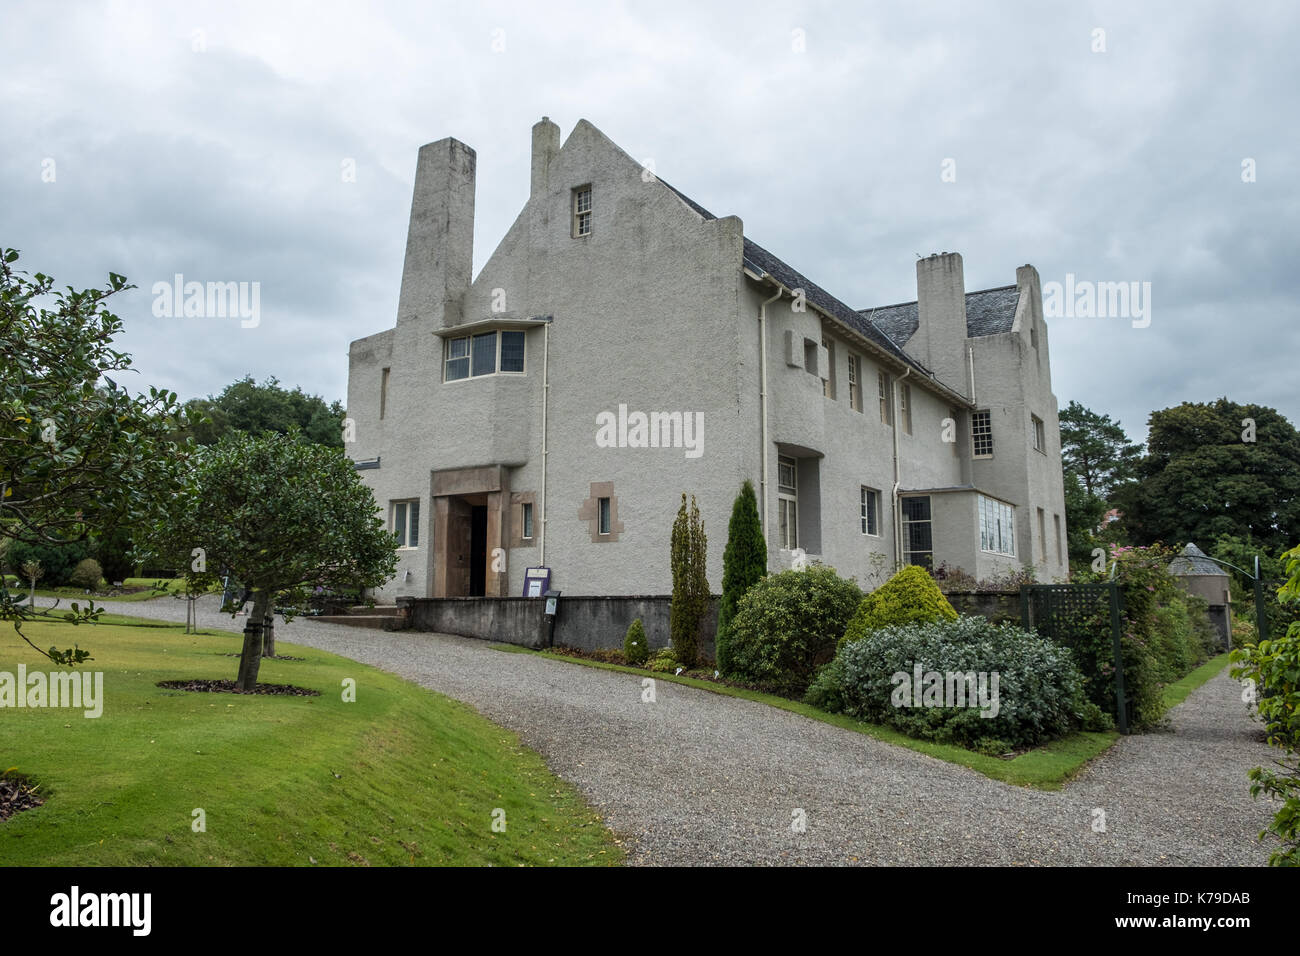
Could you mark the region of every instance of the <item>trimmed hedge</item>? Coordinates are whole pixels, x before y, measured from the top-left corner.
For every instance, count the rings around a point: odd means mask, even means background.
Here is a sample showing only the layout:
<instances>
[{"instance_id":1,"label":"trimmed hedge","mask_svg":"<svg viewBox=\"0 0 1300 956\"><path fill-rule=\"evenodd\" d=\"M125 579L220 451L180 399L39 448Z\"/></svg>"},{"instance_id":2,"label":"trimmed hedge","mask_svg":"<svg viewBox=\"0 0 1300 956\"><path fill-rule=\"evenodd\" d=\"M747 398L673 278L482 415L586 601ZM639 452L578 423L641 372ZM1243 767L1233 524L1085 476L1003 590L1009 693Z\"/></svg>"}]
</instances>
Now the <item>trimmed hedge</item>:
<instances>
[{"instance_id":1,"label":"trimmed hedge","mask_svg":"<svg viewBox=\"0 0 1300 956\"><path fill-rule=\"evenodd\" d=\"M1064 735L1083 722L1086 702L1082 677L1068 649L1012 625L995 626L979 616L887 627L845 647L841 654L843 711L862 720L890 725L911 736L986 750L1031 746ZM987 706L953 706L963 702L944 693L964 686L960 680L949 683L947 674L977 675L970 692L979 689L978 675L983 674ZM912 700L917 665L922 673L922 707ZM934 672L944 676L938 684L924 678ZM818 676L833 680L831 667ZM825 695L829 688L819 685L818 692Z\"/></svg>"},{"instance_id":2,"label":"trimmed hedge","mask_svg":"<svg viewBox=\"0 0 1300 956\"><path fill-rule=\"evenodd\" d=\"M911 565L902 569L860 603L839 643L841 650L845 645L861 640L874 630L895 625L943 620L957 620L958 614L942 593L930 573L920 566Z\"/></svg>"},{"instance_id":3,"label":"trimmed hedge","mask_svg":"<svg viewBox=\"0 0 1300 956\"><path fill-rule=\"evenodd\" d=\"M851 580L843 579L830 567L815 565L802 570L789 570L766 577L751 588L740 601L729 630L728 676L745 680L785 696L802 697L818 667L834 658L836 645L862 597L861 589Z\"/></svg>"}]
</instances>

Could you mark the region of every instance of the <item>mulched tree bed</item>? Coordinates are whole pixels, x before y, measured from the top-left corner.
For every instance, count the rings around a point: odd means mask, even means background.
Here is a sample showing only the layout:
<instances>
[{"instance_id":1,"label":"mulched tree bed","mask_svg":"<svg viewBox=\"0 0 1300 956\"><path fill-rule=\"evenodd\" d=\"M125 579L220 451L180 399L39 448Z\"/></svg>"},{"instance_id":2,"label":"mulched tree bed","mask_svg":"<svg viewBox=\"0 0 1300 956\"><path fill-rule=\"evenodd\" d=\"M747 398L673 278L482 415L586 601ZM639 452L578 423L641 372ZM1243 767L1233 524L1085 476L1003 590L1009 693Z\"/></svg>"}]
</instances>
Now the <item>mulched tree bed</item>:
<instances>
[{"instance_id":1,"label":"mulched tree bed","mask_svg":"<svg viewBox=\"0 0 1300 956\"><path fill-rule=\"evenodd\" d=\"M263 655L262 660L287 661L302 661L306 658L284 655ZM234 652L230 653L226 653L222 656L231 657L242 657L241 652Z\"/></svg>"},{"instance_id":2,"label":"mulched tree bed","mask_svg":"<svg viewBox=\"0 0 1300 956\"><path fill-rule=\"evenodd\" d=\"M44 802L34 791L24 779L0 777L0 821L6 820L15 813L35 808Z\"/></svg>"},{"instance_id":3,"label":"mulched tree bed","mask_svg":"<svg viewBox=\"0 0 1300 956\"><path fill-rule=\"evenodd\" d=\"M194 679L194 680L179 680L158 682L157 687L197 692L228 693L248 693L265 695L320 696L320 691L291 685L258 683L250 693L237 690L235 680Z\"/></svg>"}]
</instances>

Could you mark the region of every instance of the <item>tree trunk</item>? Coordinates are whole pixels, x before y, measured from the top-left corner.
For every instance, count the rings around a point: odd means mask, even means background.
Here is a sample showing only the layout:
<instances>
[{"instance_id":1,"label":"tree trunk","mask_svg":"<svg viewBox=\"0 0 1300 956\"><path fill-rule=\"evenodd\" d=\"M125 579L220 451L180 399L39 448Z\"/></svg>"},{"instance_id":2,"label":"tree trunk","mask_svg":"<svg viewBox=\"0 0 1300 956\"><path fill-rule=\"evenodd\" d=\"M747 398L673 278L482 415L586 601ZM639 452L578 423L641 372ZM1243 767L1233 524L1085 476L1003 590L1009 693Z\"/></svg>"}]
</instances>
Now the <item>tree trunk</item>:
<instances>
[{"instance_id":1,"label":"tree trunk","mask_svg":"<svg viewBox=\"0 0 1300 956\"><path fill-rule=\"evenodd\" d=\"M273 602L268 607L265 615L263 619L263 657L275 657L274 609Z\"/></svg>"},{"instance_id":2,"label":"tree trunk","mask_svg":"<svg viewBox=\"0 0 1300 956\"><path fill-rule=\"evenodd\" d=\"M244 631L244 641L236 684L239 691L250 692L255 688L263 650L263 620L270 597L269 592L259 591L254 594L253 612L249 615Z\"/></svg>"}]
</instances>

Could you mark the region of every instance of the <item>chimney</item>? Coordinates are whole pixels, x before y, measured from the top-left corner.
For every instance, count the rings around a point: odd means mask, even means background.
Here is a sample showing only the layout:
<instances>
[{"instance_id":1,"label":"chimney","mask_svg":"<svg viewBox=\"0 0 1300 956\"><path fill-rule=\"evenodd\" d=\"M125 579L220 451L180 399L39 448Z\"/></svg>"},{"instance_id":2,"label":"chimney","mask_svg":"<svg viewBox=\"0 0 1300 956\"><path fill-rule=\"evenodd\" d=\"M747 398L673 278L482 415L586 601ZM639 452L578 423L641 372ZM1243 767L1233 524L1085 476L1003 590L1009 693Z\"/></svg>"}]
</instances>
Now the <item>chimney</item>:
<instances>
[{"instance_id":1,"label":"chimney","mask_svg":"<svg viewBox=\"0 0 1300 956\"><path fill-rule=\"evenodd\" d=\"M418 323L432 329L457 324L461 319L461 307L472 278L472 262L476 157L475 150L453 138L446 138L424 146L419 150L399 303L398 328Z\"/></svg>"},{"instance_id":2,"label":"chimney","mask_svg":"<svg viewBox=\"0 0 1300 956\"><path fill-rule=\"evenodd\" d=\"M1021 297L1028 300L1031 315L1041 329L1043 321L1043 311L1041 286L1039 274L1034 266L1027 264L1017 268L1016 273L1016 284Z\"/></svg>"},{"instance_id":3,"label":"chimney","mask_svg":"<svg viewBox=\"0 0 1300 956\"><path fill-rule=\"evenodd\" d=\"M959 253L940 253L917 261L918 311L918 330L908 350L932 371L938 381L964 396L969 396L966 351L967 331L963 263Z\"/></svg>"},{"instance_id":4,"label":"chimney","mask_svg":"<svg viewBox=\"0 0 1300 956\"><path fill-rule=\"evenodd\" d=\"M560 147L560 128L544 116L532 129L531 191L530 196L535 197L548 189L550 167Z\"/></svg>"}]
</instances>

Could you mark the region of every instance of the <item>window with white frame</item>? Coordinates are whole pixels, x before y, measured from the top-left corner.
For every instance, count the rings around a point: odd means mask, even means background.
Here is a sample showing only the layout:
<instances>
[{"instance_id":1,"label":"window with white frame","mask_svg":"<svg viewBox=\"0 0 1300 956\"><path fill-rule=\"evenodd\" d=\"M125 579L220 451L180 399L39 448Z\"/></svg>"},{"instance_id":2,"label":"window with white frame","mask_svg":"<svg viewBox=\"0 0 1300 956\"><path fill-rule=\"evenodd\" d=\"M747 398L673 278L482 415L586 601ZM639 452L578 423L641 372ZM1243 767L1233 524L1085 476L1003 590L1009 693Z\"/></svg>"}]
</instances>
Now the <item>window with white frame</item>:
<instances>
[{"instance_id":1,"label":"window with white frame","mask_svg":"<svg viewBox=\"0 0 1300 956\"><path fill-rule=\"evenodd\" d=\"M576 238L587 236L592 233L592 188L590 184L573 190L573 208L572 235Z\"/></svg>"},{"instance_id":2,"label":"window with white frame","mask_svg":"<svg viewBox=\"0 0 1300 956\"><path fill-rule=\"evenodd\" d=\"M850 408L861 413L863 409L862 403L861 386L860 361L858 356L851 354L848 357L848 369L847 376Z\"/></svg>"},{"instance_id":3,"label":"window with white frame","mask_svg":"<svg viewBox=\"0 0 1300 956\"><path fill-rule=\"evenodd\" d=\"M912 434L912 407L910 389L910 385L906 384L900 384L900 418L903 431L907 434Z\"/></svg>"},{"instance_id":4,"label":"window with white frame","mask_svg":"<svg viewBox=\"0 0 1300 956\"><path fill-rule=\"evenodd\" d=\"M822 345L826 352L827 369L818 369L822 375L823 395L833 400L836 398L835 356L834 342L825 336L822 336Z\"/></svg>"},{"instance_id":5,"label":"window with white frame","mask_svg":"<svg viewBox=\"0 0 1300 956\"><path fill-rule=\"evenodd\" d=\"M1046 452L1044 423L1042 419L1035 415L1031 415L1031 421L1033 433L1033 447L1040 452Z\"/></svg>"},{"instance_id":6,"label":"window with white frame","mask_svg":"<svg viewBox=\"0 0 1300 956\"><path fill-rule=\"evenodd\" d=\"M978 498L980 541L981 550L987 552L1015 556L1016 552L1015 543L1014 506L980 494Z\"/></svg>"},{"instance_id":7,"label":"window with white frame","mask_svg":"<svg viewBox=\"0 0 1300 956\"><path fill-rule=\"evenodd\" d=\"M933 566L933 542L931 500L929 496L914 496L901 499L903 523L904 555L905 564L920 565L930 570Z\"/></svg>"},{"instance_id":8,"label":"window with white frame","mask_svg":"<svg viewBox=\"0 0 1300 956\"><path fill-rule=\"evenodd\" d=\"M778 518L779 544L781 549L792 550L798 546L797 516L797 463L794 458L778 457Z\"/></svg>"},{"instance_id":9,"label":"window with white frame","mask_svg":"<svg viewBox=\"0 0 1300 956\"><path fill-rule=\"evenodd\" d=\"M525 540L532 539L534 526L533 503L529 502L523 502L521 508L522 528L521 538Z\"/></svg>"},{"instance_id":10,"label":"window with white frame","mask_svg":"<svg viewBox=\"0 0 1300 956\"><path fill-rule=\"evenodd\" d=\"M402 500L391 503L391 522L390 529L397 537L397 548L417 548L419 541L419 520L420 504L419 499Z\"/></svg>"},{"instance_id":11,"label":"window with white frame","mask_svg":"<svg viewBox=\"0 0 1300 956\"><path fill-rule=\"evenodd\" d=\"M452 381L497 374L519 374L524 372L524 351L525 333L520 330L501 330L482 333L446 340L444 381Z\"/></svg>"},{"instance_id":12,"label":"window with white frame","mask_svg":"<svg viewBox=\"0 0 1300 956\"><path fill-rule=\"evenodd\" d=\"M880 418L882 423L886 424L890 424L889 410L889 390L891 385L889 377L882 371L878 371L878 395Z\"/></svg>"},{"instance_id":13,"label":"window with white frame","mask_svg":"<svg viewBox=\"0 0 1300 956\"><path fill-rule=\"evenodd\" d=\"M861 485L860 494L860 526L862 535L879 536L879 525L880 491Z\"/></svg>"},{"instance_id":14,"label":"window with white frame","mask_svg":"<svg viewBox=\"0 0 1300 956\"><path fill-rule=\"evenodd\" d=\"M972 412L971 419L972 449L973 458L992 457L993 453L993 439L991 425L991 412L987 410Z\"/></svg>"},{"instance_id":15,"label":"window with white frame","mask_svg":"<svg viewBox=\"0 0 1300 956\"><path fill-rule=\"evenodd\" d=\"M598 500L598 534L607 536L610 532L611 518L611 499L608 497L600 497Z\"/></svg>"}]
</instances>

